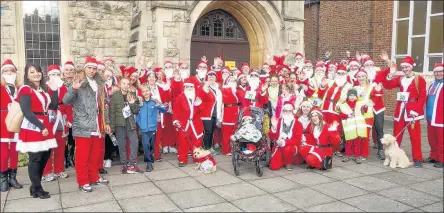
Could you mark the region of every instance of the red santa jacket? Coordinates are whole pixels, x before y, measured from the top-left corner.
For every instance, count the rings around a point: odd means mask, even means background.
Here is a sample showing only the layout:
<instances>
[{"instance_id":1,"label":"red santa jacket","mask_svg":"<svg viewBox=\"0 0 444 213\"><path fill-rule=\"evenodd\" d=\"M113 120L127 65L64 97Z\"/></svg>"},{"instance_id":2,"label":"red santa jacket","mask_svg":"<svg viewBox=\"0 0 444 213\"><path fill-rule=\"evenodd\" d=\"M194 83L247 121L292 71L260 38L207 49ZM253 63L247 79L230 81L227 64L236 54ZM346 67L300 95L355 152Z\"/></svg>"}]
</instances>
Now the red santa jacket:
<instances>
[{"instance_id":1,"label":"red santa jacket","mask_svg":"<svg viewBox=\"0 0 444 213\"><path fill-rule=\"evenodd\" d=\"M174 103L173 110L173 123L180 122L181 127L187 132L190 128L193 133L190 137L195 137L193 138L198 139L203 136L203 129L204 131L203 124L200 114L204 106L205 99L203 99L201 103L196 102L194 99L192 104L183 93L176 98Z\"/></svg>"},{"instance_id":2,"label":"red santa jacket","mask_svg":"<svg viewBox=\"0 0 444 213\"><path fill-rule=\"evenodd\" d=\"M269 134L270 139L273 140L277 140L281 138L285 139L285 146L294 146L298 148L302 139L303 132L303 128L301 123L295 117L294 119L289 133L285 134L283 131L283 127L284 121L283 123L283 118L280 118L278 121L277 127L275 131L272 130L274 129L270 129Z\"/></svg>"},{"instance_id":3,"label":"red santa jacket","mask_svg":"<svg viewBox=\"0 0 444 213\"><path fill-rule=\"evenodd\" d=\"M343 103L346 99L348 90L353 86L349 83L347 82L341 87L340 87L335 83L329 87L323 88L320 87L318 91L318 96L323 99L323 103L321 108L323 113L324 112L328 112L330 113L337 114L339 113L335 111L337 103Z\"/></svg>"},{"instance_id":4,"label":"red santa jacket","mask_svg":"<svg viewBox=\"0 0 444 213\"><path fill-rule=\"evenodd\" d=\"M63 98L66 94L68 92L68 88L64 85L62 85L58 90L58 94L59 106L58 104L60 114L58 115L58 112L53 112L57 115L56 119L53 124L52 122L53 128L53 132L54 134L56 130L59 123L60 122L62 122L63 130L65 132L69 131L68 130L64 121L63 120L67 121L66 120L68 116L67 114L69 110L72 115L72 107L63 103ZM53 95L54 91L50 90L48 90L48 94L51 96Z\"/></svg>"},{"instance_id":5,"label":"red santa jacket","mask_svg":"<svg viewBox=\"0 0 444 213\"><path fill-rule=\"evenodd\" d=\"M405 76L394 76L391 80L386 78L383 84L385 88L390 89L399 88L399 92L405 92L409 93L408 100L404 101L395 101L397 102L394 115L394 120L399 121L403 115L404 121L412 121L413 119L412 114L416 116L413 120L420 120L424 118L424 107L427 96L427 92L426 83L425 79L421 75L416 76L416 75L409 78ZM415 78L417 78L419 89L415 84Z\"/></svg>"},{"instance_id":6,"label":"red santa jacket","mask_svg":"<svg viewBox=\"0 0 444 213\"><path fill-rule=\"evenodd\" d=\"M200 115L202 120L211 120L214 109L217 103L216 98L216 94L209 88L208 87L207 96L207 100L203 104L202 111ZM215 113L217 114L217 108Z\"/></svg>"},{"instance_id":7,"label":"red santa jacket","mask_svg":"<svg viewBox=\"0 0 444 213\"><path fill-rule=\"evenodd\" d=\"M171 96L173 103L174 101L174 99L179 96L179 95L183 93L184 89L183 80L180 80L178 81L174 79L172 79L170 83L171 92Z\"/></svg>"},{"instance_id":8,"label":"red santa jacket","mask_svg":"<svg viewBox=\"0 0 444 213\"><path fill-rule=\"evenodd\" d=\"M315 88L310 85L310 83L309 78L304 79L306 80L300 81L302 80L298 80L297 79L296 84L300 85L304 85L308 88L304 93L306 97L310 97L314 95L315 91Z\"/></svg>"},{"instance_id":9,"label":"red santa jacket","mask_svg":"<svg viewBox=\"0 0 444 213\"><path fill-rule=\"evenodd\" d=\"M240 106L239 100L236 93L230 88L232 87L227 87L222 89L222 93L223 107L223 112L222 125L229 125L234 126L237 122L239 111L239 104Z\"/></svg>"},{"instance_id":10,"label":"red santa jacket","mask_svg":"<svg viewBox=\"0 0 444 213\"><path fill-rule=\"evenodd\" d=\"M444 115L443 111L444 105L443 83L439 83L437 87L435 91L436 91L435 94L436 94L434 104L432 111L432 116L431 125L437 127L444 127L444 123L443 118L444 120ZM429 87L428 94L430 94L430 91L431 87Z\"/></svg>"},{"instance_id":11,"label":"red santa jacket","mask_svg":"<svg viewBox=\"0 0 444 213\"><path fill-rule=\"evenodd\" d=\"M156 89L152 91L152 95L151 97L158 100L163 104L167 103L170 104L171 104L171 93L170 86L167 84L162 84L156 83L155 86ZM164 128L164 113L160 113L160 119L161 127ZM168 108L167 109L168 111Z\"/></svg>"},{"instance_id":12,"label":"red santa jacket","mask_svg":"<svg viewBox=\"0 0 444 213\"><path fill-rule=\"evenodd\" d=\"M0 119L1 117L0 130L1 134L0 135L1 142L17 142L14 138L14 133L7 131L5 120L8 113L9 107L9 106L16 96L14 95L18 93L18 88L15 88L15 94L12 94L6 86L0 85Z\"/></svg>"},{"instance_id":13,"label":"red santa jacket","mask_svg":"<svg viewBox=\"0 0 444 213\"><path fill-rule=\"evenodd\" d=\"M314 131L312 124L310 123L307 128L307 134L305 134L306 139L306 143L310 145L317 146L327 155L325 156L332 156L333 151L332 150L332 146L338 146L340 143L341 139L337 130L337 128L332 128L330 124L324 122L324 123L323 127L321 131Z\"/></svg>"},{"instance_id":14,"label":"red santa jacket","mask_svg":"<svg viewBox=\"0 0 444 213\"><path fill-rule=\"evenodd\" d=\"M247 92L251 91L251 90L250 86L243 87L239 86L237 90L238 97L242 107L254 107L263 108L263 105L268 103L268 96L267 92L261 93L261 86L263 85L259 85L255 92L256 94L256 96L254 100L246 99L245 97L247 93Z\"/></svg>"}]
</instances>

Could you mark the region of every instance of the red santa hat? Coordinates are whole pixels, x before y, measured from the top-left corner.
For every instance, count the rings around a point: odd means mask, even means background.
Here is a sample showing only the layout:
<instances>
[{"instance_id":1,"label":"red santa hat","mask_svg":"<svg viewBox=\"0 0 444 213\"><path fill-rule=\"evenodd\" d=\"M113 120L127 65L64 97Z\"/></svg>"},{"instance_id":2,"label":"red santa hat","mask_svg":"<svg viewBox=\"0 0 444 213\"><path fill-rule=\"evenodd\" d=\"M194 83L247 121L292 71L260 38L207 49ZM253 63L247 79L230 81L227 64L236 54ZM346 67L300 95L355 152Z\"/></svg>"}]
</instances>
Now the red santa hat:
<instances>
[{"instance_id":1,"label":"red santa hat","mask_svg":"<svg viewBox=\"0 0 444 213\"><path fill-rule=\"evenodd\" d=\"M168 60L164 62L164 67L166 67L168 65L172 65L171 61L168 61Z\"/></svg>"},{"instance_id":2,"label":"red santa hat","mask_svg":"<svg viewBox=\"0 0 444 213\"><path fill-rule=\"evenodd\" d=\"M50 65L47 69L47 73L48 75L53 74L61 74L61 70L59 65Z\"/></svg>"},{"instance_id":3,"label":"red santa hat","mask_svg":"<svg viewBox=\"0 0 444 213\"><path fill-rule=\"evenodd\" d=\"M3 63L1 67L1 71L2 71L6 68L13 68L16 72L17 70L17 69L13 63L11 59L6 59Z\"/></svg>"},{"instance_id":4,"label":"red santa hat","mask_svg":"<svg viewBox=\"0 0 444 213\"><path fill-rule=\"evenodd\" d=\"M86 57L85 60L84 68L88 67L89 66L93 67L97 67L97 60L93 57Z\"/></svg>"},{"instance_id":5,"label":"red santa hat","mask_svg":"<svg viewBox=\"0 0 444 213\"><path fill-rule=\"evenodd\" d=\"M249 67L249 66L248 62L243 62L241 68L248 67Z\"/></svg>"},{"instance_id":6,"label":"red santa hat","mask_svg":"<svg viewBox=\"0 0 444 213\"><path fill-rule=\"evenodd\" d=\"M243 77L246 77L246 75L242 73L243 74L240 74L238 75L237 80L238 80Z\"/></svg>"},{"instance_id":7,"label":"red santa hat","mask_svg":"<svg viewBox=\"0 0 444 213\"><path fill-rule=\"evenodd\" d=\"M442 63L436 63L434 67L433 72L443 71L443 66L444 64Z\"/></svg>"},{"instance_id":8,"label":"red santa hat","mask_svg":"<svg viewBox=\"0 0 444 213\"><path fill-rule=\"evenodd\" d=\"M348 60L344 59L342 60L341 60L340 64L348 65L349 64Z\"/></svg>"},{"instance_id":9,"label":"red santa hat","mask_svg":"<svg viewBox=\"0 0 444 213\"><path fill-rule=\"evenodd\" d=\"M229 75L231 76L228 76L224 83L224 85L228 85L229 80L232 79L237 80L233 75Z\"/></svg>"},{"instance_id":10,"label":"red santa hat","mask_svg":"<svg viewBox=\"0 0 444 213\"><path fill-rule=\"evenodd\" d=\"M368 75L368 74L366 70L362 68L360 69L359 70L354 76L356 79L358 74L359 73L364 73L367 77Z\"/></svg>"},{"instance_id":11,"label":"red santa hat","mask_svg":"<svg viewBox=\"0 0 444 213\"><path fill-rule=\"evenodd\" d=\"M341 72L347 72L347 69L345 65L341 64L340 63L337 67L336 73Z\"/></svg>"},{"instance_id":12,"label":"red santa hat","mask_svg":"<svg viewBox=\"0 0 444 213\"><path fill-rule=\"evenodd\" d=\"M103 62L99 61L97 61L97 69L105 69L105 66Z\"/></svg>"},{"instance_id":13,"label":"red santa hat","mask_svg":"<svg viewBox=\"0 0 444 213\"><path fill-rule=\"evenodd\" d=\"M316 107L313 107L310 114L316 113L322 116L323 115L320 109L321 108L314 106Z\"/></svg>"},{"instance_id":14,"label":"red santa hat","mask_svg":"<svg viewBox=\"0 0 444 213\"><path fill-rule=\"evenodd\" d=\"M365 57L362 61L364 66L365 65L370 64L374 64L373 60L369 57L368 57L366 59Z\"/></svg>"},{"instance_id":15,"label":"red santa hat","mask_svg":"<svg viewBox=\"0 0 444 213\"><path fill-rule=\"evenodd\" d=\"M193 80L192 82L191 78L188 78L184 80L184 86L193 86L194 88Z\"/></svg>"},{"instance_id":16,"label":"red santa hat","mask_svg":"<svg viewBox=\"0 0 444 213\"><path fill-rule=\"evenodd\" d=\"M126 67L122 73L122 76L126 78L129 78L131 75L137 71L133 66L128 66L130 67Z\"/></svg>"},{"instance_id":17,"label":"red santa hat","mask_svg":"<svg viewBox=\"0 0 444 213\"><path fill-rule=\"evenodd\" d=\"M222 56L220 56L216 57L222 61L224 61L224 60Z\"/></svg>"},{"instance_id":18,"label":"red santa hat","mask_svg":"<svg viewBox=\"0 0 444 213\"><path fill-rule=\"evenodd\" d=\"M67 69L74 68L75 68L73 62L71 61L66 61L64 65L63 66L64 70L66 67Z\"/></svg>"},{"instance_id":19,"label":"red santa hat","mask_svg":"<svg viewBox=\"0 0 444 213\"><path fill-rule=\"evenodd\" d=\"M242 119L247 118L245 117L250 117L251 119L252 115L250 109L250 107L245 107L247 108L244 108L243 116Z\"/></svg>"},{"instance_id":20,"label":"red santa hat","mask_svg":"<svg viewBox=\"0 0 444 213\"><path fill-rule=\"evenodd\" d=\"M413 68L415 65L416 67L416 65L413 58L409 56L406 56L401 62L400 66L409 66Z\"/></svg>"},{"instance_id":21,"label":"red santa hat","mask_svg":"<svg viewBox=\"0 0 444 213\"><path fill-rule=\"evenodd\" d=\"M201 62L200 60L197 64L197 68L198 67L202 65L206 65L207 67L207 65L206 61L201 60Z\"/></svg>"},{"instance_id":22,"label":"red santa hat","mask_svg":"<svg viewBox=\"0 0 444 213\"><path fill-rule=\"evenodd\" d=\"M207 76L211 74L214 75L216 75L216 72L213 70L211 70L206 73Z\"/></svg>"},{"instance_id":23,"label":"red santa hat","mask_svg":"<svg viewBox=\"0 0 444 213\"><path fill-rule=\"evenodd\" d=\"M304 64L307 65L308 64L313 65L311 61L312 60L305 60Z\"/></svg>"},{"instance_id":24,"label":"red santa hat","mask_svg":"<svg viewBox=\"0 0 444 213\"><path fill-rule=\"evenodd\" d=\"M258 78L260 75L256 69L252 69L250 73L249 74L251 78L252 75L256 75Z\"/></svg>"},{"instance_id":25,"label":"red santa hat","mask_svg":"<svg viewBox=\"0 0 444 213\"><path fill-rule=\"evenodd\" d=\"M329 66L332 65L336 67L337 69L338 64L334 62L331 61L326 64L327 70Z\"/></svg>"},{"instance_id":26,"label":"red santa hat","mask_svg":"<svg viewBox=\"0 0 444 213\"><path fill-rule=\"evenodd\" d=\"M294 110L294 105L290 103L288 103L284 105L282 109L285 110Z\"/></svg>"},{"instance_id":27,"label":"red santa hat","mask_svg":"<svg viewBox=\"0 0 444 213\"><path fill-rule=\"evenodd\" d=\"M299 57L303 58L303 55L300 53L298 51L295 55L295 57L301 56Z\"/></svg>"},{"instance_id":28,"label":"red santa hat","mask_svg":"<svg viewBox=\"0 0 444 213\"><path fill-rule=\"evenodd\" d=\"M270 67L267 62L265 62L262 67Z\"/></svg>"},{"instance_id":29,"label":"red santa hat","mask_svg":"<svg viewBox=\"0 0 444 213\"><path fill-rule=\"evenodd\" d=\"M317 64L315 68L315 70L320 69L323 71L325 71L326 68L325 68L324 64Z\"/></svg>"},{"instance_id":30,"label":"red santa hat","mask_svg":"<svg viewBox=\"0 0 444 213\"><path fill-rule=\"evenodd\" d=\"M352 65L356 65L360 66L360 65L357 59L355 57L354 59L350 59L349 63L347 64Z\"/></svg>"},{"instance_id":31,"label":"red santa hat","mask_svg":"<svg viewBox=\"0 0 444 213\"><path fill-rule=\"evenodd\" d=\"M154 68L153 72L156 73L162 71L163 68L158 66L159 67Z\"/></svg>"},{"instance_id":32,"label":"red santa hat","mask_svg":"<svg viewBox=\"0 0 444 213\"><path fill-rule=\"evenodd\" d=\"M230 70L231 69L227 66L226 66L222 68L222 73L225 72L231 73Z\"/></svg>"}]
</instances>

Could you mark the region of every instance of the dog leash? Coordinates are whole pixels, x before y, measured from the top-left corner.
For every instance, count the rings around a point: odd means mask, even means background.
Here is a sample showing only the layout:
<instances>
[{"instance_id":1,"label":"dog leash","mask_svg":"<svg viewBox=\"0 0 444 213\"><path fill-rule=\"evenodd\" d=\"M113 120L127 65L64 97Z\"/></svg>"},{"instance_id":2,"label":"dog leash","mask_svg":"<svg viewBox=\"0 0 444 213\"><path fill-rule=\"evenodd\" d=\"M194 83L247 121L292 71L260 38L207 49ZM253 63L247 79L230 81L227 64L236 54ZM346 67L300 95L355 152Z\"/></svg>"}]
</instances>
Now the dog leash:
<instances>
[{"instance_id":1,"label":"dog leash","mask_svg":"<svg viewBox=\"0 0 444 213\"><path fill-rule=\"evenodd\" d=\"M404 132L406 128L414 122L414 120L411 121L404 126L404 128L394 137L396 138L402 133Z\"/></svg>"},{"instance_id":2,"label":"dog leash","mask_svg":"<svg viewBox=\"0 0 444 213\"><path fill-rule=\"evenodd\" d=\"M192 148L193 146L193 151L196 147L192 144L190 136L188 134L183 127L179 127L181 128L177 128L184 132L184 134L185 134L188 141L191 146Z\"/></svg>"}]
</instances>

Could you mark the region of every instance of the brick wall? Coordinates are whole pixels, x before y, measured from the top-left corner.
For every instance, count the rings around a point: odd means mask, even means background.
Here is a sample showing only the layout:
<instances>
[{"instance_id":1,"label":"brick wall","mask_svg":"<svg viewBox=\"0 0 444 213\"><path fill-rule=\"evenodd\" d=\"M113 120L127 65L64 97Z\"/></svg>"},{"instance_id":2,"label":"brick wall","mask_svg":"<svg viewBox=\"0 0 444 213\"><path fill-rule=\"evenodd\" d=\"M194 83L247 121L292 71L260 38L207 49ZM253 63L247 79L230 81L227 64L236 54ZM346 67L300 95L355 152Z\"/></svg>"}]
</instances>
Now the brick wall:
<instances>
[{"instance_id":1,"label":"brick wall","mask_svg":"<svg viewBox=\"0 0 444 213\"><path fill-rule=\"evenodd\" d=\"M315 60L318 56L317 52L318 42L318 27L319 29L318 23L319 3L313 3L311 4L306 4L304 8L304 16L305 20L304 27L304 43L305 57L308 59Z\"/></svg>"}]
</instances>

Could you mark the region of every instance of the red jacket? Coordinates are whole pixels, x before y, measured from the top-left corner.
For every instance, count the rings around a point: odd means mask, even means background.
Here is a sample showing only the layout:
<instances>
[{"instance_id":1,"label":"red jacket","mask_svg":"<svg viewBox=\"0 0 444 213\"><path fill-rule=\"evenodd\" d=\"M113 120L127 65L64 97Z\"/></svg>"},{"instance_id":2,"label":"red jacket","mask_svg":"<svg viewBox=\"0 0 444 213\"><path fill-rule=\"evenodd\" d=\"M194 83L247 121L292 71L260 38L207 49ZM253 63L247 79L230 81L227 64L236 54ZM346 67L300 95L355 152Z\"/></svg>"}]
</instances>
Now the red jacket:
<instances>
[{"instance_id":1,"label":"red jacket","mask_svg":"<svg viewBox=\"0 0 444 213\"><path fill-rule=\"evenodd\" d=\"M389 89L398 88L400 92L409 92L408 102L397 101L396 107L394 115L394 121L400 121L402 114L405 121L412 121L413 117L411 114L417 115L414 120L419 120L424 118L424 107L427 96L426 82L422 76L418 75L418 88L416 87L415 82L415 76L408 78L404 76L395 76L390 80L386 78L383 84L385 88Z\"/></svg>"},{"instance_id":2,"label":"red jacket","mask_svg":"<svg viewBox=\"0 0 444 213\"><path fill-rule=\"evenodd\" d=\"M432 120L430 121L432 126L439 127L444 127L444 120L443 122L444 116L443 110L444 106L444 100L443 87L443 83L441 83L437 86L436 90L436 94L434 104L432 111ZM428 94L430 94L430 88L429 86Z\"/></svg>"},{"instance_id":3,"label":"red jacket","mask_svg":"<svg viewBox=\"0 0 444 213\"><path fill-rule=\"evenodd\" d=\"M238 97L242 107L254 107L263 108L263 105L268 103L268 96L267 92L261 93L261 86L263 85L259 85L255 92L256 92L256 96L254 101L244 98L248 91L252 91L251 90L250 86L246 86L246 88L243 88L239 86L237 90Z\"/></svg>"},{"instance_id":4,"label":"red jacket","mask_svg":"<svg viewBox=\"0 0 444 213\"><path fill-rule=\"evenodd\" d=\"M182 128L186 131L190 128L194 134L189 136L199 140L203 135L203 129L204 131L203 124L200 114L203 108L204 104L204 100L202 100L202 103L196 103L195 99L193 105L189 102L184 94L180 94L176 99L174 103L173 110L173 123L180 122Z\"/></svg>"},{"instance_id":5,"label":"red jacket","mask_svg":"<svg viewBox=\"0 0 444 213\"><path fill-rule=\"evenodd\" d=\"M14 133L12 133L7 130L5 120L8 113L8 108L12 101L15 97L12 93L10 97L9 89L2 85L0 85L0 116L1 120L0 127L0 137L1 141L0 142L17 142L14 138ZM15 89L15 94L19 93L18 92L18 88Z\"/></svg>"},{"instance_id":6,"label":"red jacket","mask_svg":"<svg viewBox=\"0 0 444 213\"><path fill-rule=\"evenodd\" d=\"M59 88L58 93L58 97L59 103L58 107L62 117L66 120L72 124L72 121L73 120L69 121L68 118L68 113L71 114L71 120L72 118L72 107L69 105L65 105L63 102L63 98L66 94L68 92L68 88L64 85L63 85ZM64 130L63 130L65 133L68 132L68 128L64 125L63 126ZM53 123L54 127L53 128L53 133L55 133L55 129L57 129L57 125L54 125L57 123ZM53 95L53 91L52 90L48 90L48 94L51 96ZM61 117L60 119L62 119Z\"/></svg>"},{"instance_id":7,"label":"red jacket","mask_svg":"<svg viewBox=\"0 0 444 213\"><path fill-rule=\"evenodd\" d=\"M340 143L341 139L337 130L337 128L331 128L331 125L327 123L324 123L323 128L320 133L319 135L315 134L313 130L312 124L309 124L307 128L308 133L305 135L306 139L306 143L310 145L317 146L324 152L326 156L332 156L333 152L332 150L332 146L337 147Z\"/></svg>"},{"instance_id":8,"label":"red jacket","mask_svg":"<svg viewBox=\"0 0 444 213\"><path fill-rule=\"evenodd\" d=\"M297 120L299 119L295 118L289 134L285 135L286 134L282 131L283 123L283 118L279 118L277 126L276 131L271 130L270 128L269 135L270 139L273 140L277 140L281 138L285 138L285 146L289 146L287 145L299 147L300 143L302 139L303 129L302 124Z\"/></svg>"},{"instance_id":9,"label":"red jacket","mask_svg":"<svg viewBox=\"0 0 444 213\"><path fill-rule=\"evenodd\" d=\"M319 88L318 93L319 97L324 99L321 110L323 111L321 112L327 112L335 114L338 114L335 110L338 103L344 103L346 99L348 90L353 86L348 82L343 85L345 86L340 87L335 83L329 87L323 88L325 89Z\"/></svg>"},{"instance_id":10,"label":"red jacket","mask_svg":"<svg viewBox=\"0 0 444 213\"><path fill-rule=\"evenodd\" d=\"M227 88L223 88L222 91L223 104L224 104L223 108L223 112L222 125L229 125L234 126L237 122L239 111L239 100L236 93L229 87Z\"/></svg>"}]
</instances>

